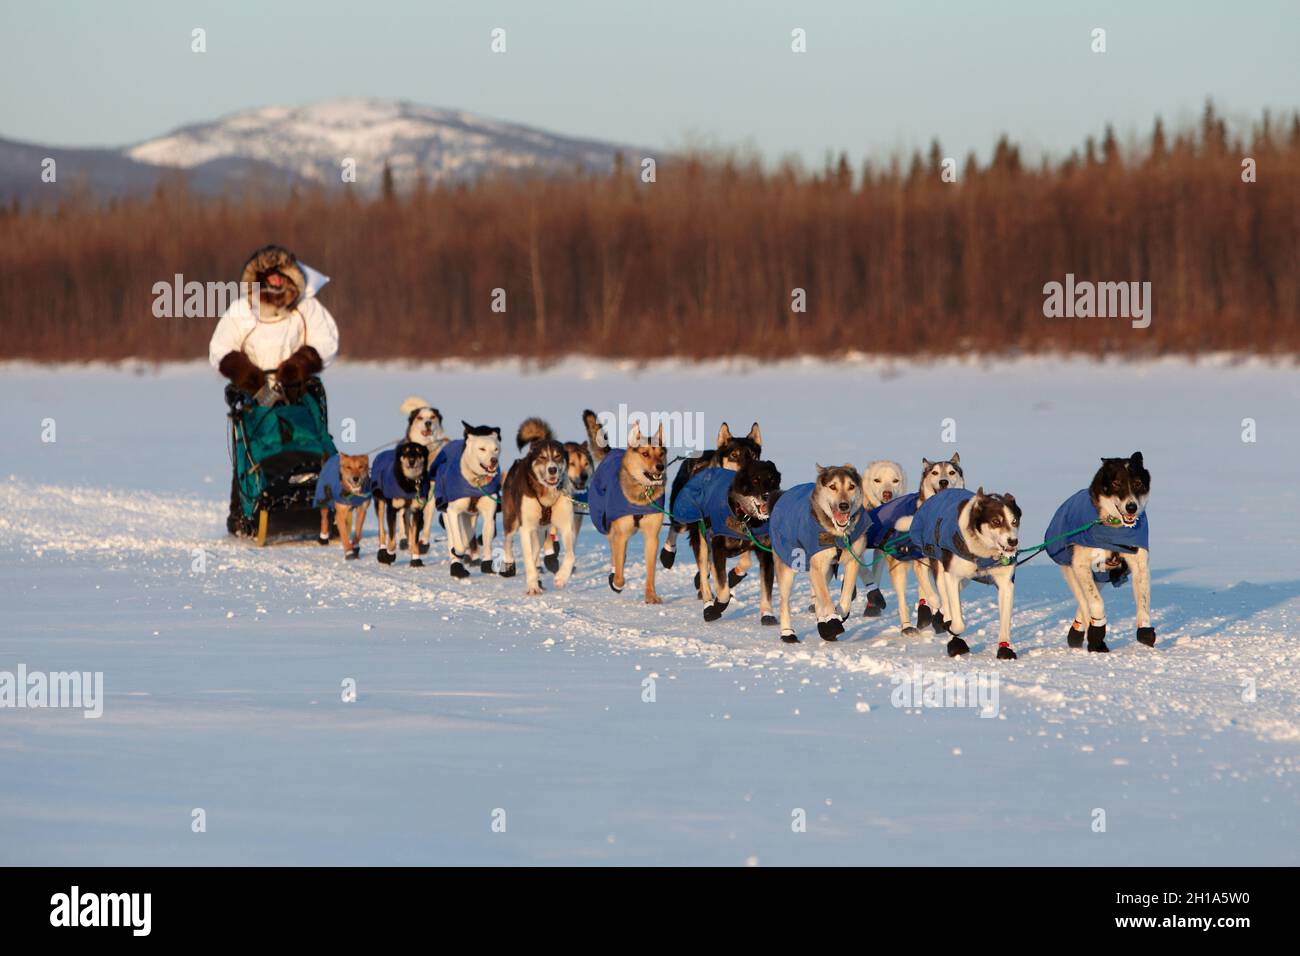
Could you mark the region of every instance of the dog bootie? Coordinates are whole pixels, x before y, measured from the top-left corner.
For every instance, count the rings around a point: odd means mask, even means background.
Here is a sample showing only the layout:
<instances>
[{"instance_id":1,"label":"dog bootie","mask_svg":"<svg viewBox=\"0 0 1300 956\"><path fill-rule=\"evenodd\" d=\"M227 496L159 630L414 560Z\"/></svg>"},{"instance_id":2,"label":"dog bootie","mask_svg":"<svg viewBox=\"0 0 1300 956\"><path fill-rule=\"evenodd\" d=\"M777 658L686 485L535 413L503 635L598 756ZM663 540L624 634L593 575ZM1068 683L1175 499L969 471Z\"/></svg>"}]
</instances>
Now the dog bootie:
<instances>
[{"instance_id":1,"label":"dog bootie","mask_svg":"<svg viewBox=\"0 0 1300 956\"><path fill-rule=\"evenodd\" d=\"M825 621L820 621L817 626L819 635L823 640L830 641L837 641L839 635L845 631L842 623L838 617L834 616Z\"/></svg>"},{"instance_id":2,"label":"dog bootie","mask_svg":"<svg viewBox=\"0 0 1300 956\"><path fill-rule=\"evenodd\" d=\"M397 546L398 551L402 551L407 550L408 544L407 539L403 537L399 539Z\"/></svg>"},{"instance_id":3,"label":"dog bootie","mask_svg":"<svg viewBox=\"0 0 1300 956\"><path fill-rule=\"evenodd\" d=\"M1067 634L1067 643L1069 647L1077 649L1083 647L1085 638L1085 633L1078 621L1073 621Z\"/></svg>"},{"instance_id":4,"label":"dog bootie","mask_svg":"<svg viewBox=\"0 0 1300 956\"><path fill-rule=\"evenodd\" d=\"M553 574L558 572L560 565L560 560L558 554L554 553L543 555L543 563L547 571Z\"/></svg>"},{"instance_id":5,"label":"dog bootie","mask_svg":"<svg viewBox=\"0 0 1300 956\"><path fill-rule=\"evenodd\" d=\"M933 615L930 607L923 600L918 603L916 611L916 627L922 629L931 625Z\"/></svg>"},{"instance_id":6,"label":"dog bootie","mask_svg":"<svg viewBox=\"0 0 1300 956\"><path fill-rule=\"evenodd\" d=\"M450 573L453 578L462 579L470 577L470 572L464 566L460 559L452 562L450 569Z\"/></svg>"},{"instance_id":7,"label":"dog bootie","mask_svg":"<svg viewBox=\"0 0 1300 956\"><path fill-rule=\"evenodd\" d=\"M622 593L623 588L615 585L615 576L613 572L610 572L608 578L609 588L616 593Z\"/></svg>"},{"instance_id":8,"label":"dog bootie","mask_svg":"<svg viewBox=\"0 0 1300 956\"><path fill-rule=\"evenodd\" d=\"M513 577L517 572L517 568L516 563L512 562L507 564L503 563L502 567L499 573L501 577Z\"/></svg>"},{"instance_id":9,"label":"dog bootie","mask_svg":"<svg viewBox=\"0 0 1300 956\"><path fill-rule=\"evenodd\" d=\"M996 656L999 659L1010 660L1014 660L1019 657L1007 642L1000 642Z\"/></svg>"},{"instance_id":10,"label":"dog bootie","mask_svg":"<svg viewBox=\"0 0 1300 956\"><path fill-rule=\"evenodd\" d=\"M318 535L318 544L322 546L328 546L330 542L329 534Z\"/></svg>"},{"instance_id":11,"label":"dog bootie","mask_svg":"<svg viewBox=\"0 0 1300 956\"><path fill-rule=\"evenodd\" d=\"M737 584L744 580L746 575L738 572L735 568L728 570L728 582L729 588L735 588Z\"/></svg>"},{"instance_id":12,"label":"dog bootie","mask_svg":"<svg viewBox=\"0 0 1300 956\"><path fill-rule=\"evenodd\" d=\"M778 624L778 620L776 616L771 614L763 614L761 617L761 626L775 626Z\"/></svg>"},{"instance_id":13,"label":"dog bootie","mask_svg":"<svg viewBox=\"0 0 1300 956\"><path fill-rule=\"evenodd\" d=\"M422 556L428 554L431 545L427 542L420 541L417 542L418 550L418 554Z\"/></svg>"},{"instance_id":14,"label":"dog bootie","mask_svg":"<svg viewBox=\"0 0 1300 956\"><path fill-rule=\"evenodd\" d=\"M1156 643L1156 633L1153 627L1138 628L1136 638L1139 643L1149 647L1154 647Z\"/></svg>"},{"instance_id":15,"label":"dog bootie","mask_svg":"<svg viewBox=\"0 0 1300 956\"><path fill-rule=\"evenodd\" d=\"M882 613L886 606L886 602L882 592L877 588L873 588L867 593L866 604L864 611L864 616L869 617L879 617Z\"/></svg>"},{"instance_id":16,"label":"dog bootie","mask_svg":"<svg viewBox=\"0 0 1300 956\"><path fill-rule=\"evenodd\" d=\"M1100 624L1090 623L1086 633L1087 649L1090 652L1108 653L1109 649L1105 642L1106 630L1106 623Z\"/></svg>"},{"instance_id":17,"label":"dog bootie","mask_svg":"<svg viewBox=\"0 0 1300 956\"><path fill-rule=\"evenodd\" d=\"M946 647L948 656L955 657L969 652L969 647L967 643L959 637L955 636L951 638Z\"/></svg>"},{"instance_id":18,"label":"dog bootie","mask_svg":"<svg viewBox=\"0 0 1300 956\"><path fill-rule=\"evenodd\" d=\"M359 559L360 553L360 546L350 549L345 555L345 560L354 560Z\"/></svg>"},{"instance_id":19,"label":"dog bootie","mask_svg":"<svg viewBox=\"0 0 1300 956\"><path fill-rule=\"evenodd\" d=\"M934 631L939 634L947 633L949 629L949 623L940 612L933 612L931 624Z\"/></svg>"},{"instance_id":20,"label":"dog bootie","mask_svg":"<svg viewBox=\"0 0 1300 956\"><path fill-rule=\"evenodd\" d=\"M481 573L486 574L496 574L496 571L493 566L493 561L490 559L485 559L480 562Z\"/></svg>"},{"instance_id":21,"label":"dog bootie","mask_svg":"<svg viewBox=\"0 0 1300 956\"><path fill-rule=\"evenodd\" d=\"M424 565L423 561L417 556L411 558L409 566L415 568L423 567Z\"/></svg>"},{"instance_id":22,"label":"dog bootie","mask_svg":"<svg viewBox=\"0 0 1300 956\"><path fill-rule=\"evenodd\" d=\"M386 550L381 548L377 552L377 561L382 564L390 565L394 563L396 557L395 553Z\"/></svg>"},{"instance_id":23,"label":"dog bootie","mask_svg":"<svg viewBox=\"0 0 1300 956\"><path fill-rule=\"evenodd\" d=\"M703 617L706 622L713 622L719 620L725 610L730 603L730 599L726 602L721 602L716 600L704 608Z\"/></svg>"},{"instance_id":24,"label":"dog bootie","mask_svg":"<svg viewBox=\"0 0 1300 956\"><path fill-rule=\"evenodd\" d=\"M675 550L667 548L666 546L661 549L659 557L662 567L666 569L671 569L675 561Z\"/></svg>"},{"instance_id":25,"label":"dog bootie","mask_svg":"<svg viewBox=\"0 0 1300 956\"><path fill-rule=\"evenodd\" d=\"M794 644L799 643L799 637L792 631L782 631L780 638L782 642L789 644Z\"/></svg>"}]
</instances>

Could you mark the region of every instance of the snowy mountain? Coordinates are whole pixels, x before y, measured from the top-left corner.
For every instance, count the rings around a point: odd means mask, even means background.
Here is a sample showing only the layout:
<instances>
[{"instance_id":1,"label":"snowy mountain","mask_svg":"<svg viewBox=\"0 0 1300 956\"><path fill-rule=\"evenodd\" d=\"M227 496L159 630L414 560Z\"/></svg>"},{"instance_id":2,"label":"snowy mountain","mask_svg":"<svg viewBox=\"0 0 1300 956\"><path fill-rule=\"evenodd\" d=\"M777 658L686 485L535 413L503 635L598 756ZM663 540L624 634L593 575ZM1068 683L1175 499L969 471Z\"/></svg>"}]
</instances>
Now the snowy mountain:
<instances>
[{"instance_id":1,"label":"snowy mountain","mask_svg":"<svg viewBox=\"0 0 1300 956\"><path fill-rule=\"evenodd\" d=\"M218 159L234 157L268 163L308 180L328 184L341 182L345 161L354 160L357 183L377 188L387 161L398 184L413 183L421 171L430 182L467 179L495 170L567 171L576 168L608 170L622 147L608 143L562 137L520 125L495 121L461 112L384 99L341 98L295 108L273 106L234 114L213 122L187 127L127 149L126 156L143 163L189 169Z\"/></svg>"},{"instance_id":2,"label":"snowy mountain","mask_svg":"<svg viewBox=\"0 0 1300 956\"><path fill-rule=\"evenodd\" d=\"M356 183L368 191L380 188L385 162L391 167L397 187L413 185L421 173L429 183L470 180L488 173L506 171L552 173L576 170L607 171L620 151L630 160L646 151L613 143L560 136L522 125L397 100L368 98L338 98L300 107L270 106L236 113L120 149L67 149L0 140L0 199L38 200L53 195L39 180L40 157L51 156L59 160L61 182L82 184L99 198L149 190L162 178L183 170L194 190L210 193L250 184L317 183L328 186L344 183L345 162L353 161Z\"/></svg>"}]
</instances>

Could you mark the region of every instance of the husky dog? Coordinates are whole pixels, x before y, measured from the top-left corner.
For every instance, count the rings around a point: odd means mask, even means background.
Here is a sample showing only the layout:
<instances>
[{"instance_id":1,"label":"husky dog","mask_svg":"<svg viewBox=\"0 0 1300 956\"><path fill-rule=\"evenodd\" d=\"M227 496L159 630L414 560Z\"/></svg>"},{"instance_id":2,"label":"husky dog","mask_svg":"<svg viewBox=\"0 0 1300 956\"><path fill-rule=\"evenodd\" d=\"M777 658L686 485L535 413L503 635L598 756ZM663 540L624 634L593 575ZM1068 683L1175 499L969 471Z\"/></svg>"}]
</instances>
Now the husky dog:
<instances>
[{"instance_id":1,"label":"husky dog","mask_svg":"<svg viewBox=\"0 0 1300 956\"><path fill-rule=\"evenodd\" d=\"M639 421L630 428L627 449L608 449L593 475L588 501L592 523L598 532L608 536L613 568L608 580L611 589L618 593L624 589L627 543L638 529L644 538L646 571L645 602L651 604L662 603L655 590L655 556L658 550L658 537L664 518L664 489L666 473L662 423L649 443L642 438Z\"/></svg>"},{"instance_id":2,"label":"husky dog","mask_svg":"<svg viewBox=\"0 0 1300 956\"><path fill-rule=\"evenodd\" d=\"M885 563L897 600L901 631L905 636L916 636L921 628L933 625L936 632L943 633L947 629L942 614L935 614L940 602L929 563L920 559L921 553L911 546L906 535L914 514L925 501L942 490L965 487L959 453L954 453L951 459L934 461L922 458L920 487L917 493L894 494L873 509L869 538L875 547L880 548L887 542L892 544L892 554L885 553ZM907 572L909 565L918 581L918 597L915 628L911 625L906 597ZM883 607L883 597L875 601L869 595L866 616L876 616ZM879 606L873 615L873 603Z\"/></svg>"},{"instance_id":3,"label":"husky dog","mask_svg":"<svg viewBox=\"0 0 1300 956\"><path fill-rule=\"evenodd\" d=\"M439 410L419 396L410 396L401 403L400 410L407 418L407 428L405 440L422 444L428 449L430 463L436 460L437 454L449 440L443 429L443 420ZM423 510L418 545L420 555L428 554L432 521L436 510L432 496ZM403 539L398 548L407 546Z\"/></svg>"},{"instance_id":4,"label":"husky dog","mask_svg":"<svg viewBox=\"0 0 1300 956\"><path fill-rule=\"evenodd\" d=\"M959 636L966 629L960 602L960 590L967 580L974 579L997 586L1000 613L998 659L1017 659L1010 645L1010 626L1013 607L1015 562L1021 512L1012 495L985 494L982 488L973 493L964 489L947 488L925 500L910 523L910 541L933 565L941 601L940 607L950 636L946 651L952 657L969 652L969 645Z\"/></svg>"},{"instance_id":5,"label":"husky dog","mask_svg":"<svg viewBox=\"0 0 1300 956\"><path fill-rule=\"evenodd\" d=\"M371 494L375 501L379 532L377 559L382 564L393 564L396 560L398 518L407 541L415 541L420 517L429 493L428 466L428 450L421 444L404 440L392 449L380 453L374 460L370 482ZM410 566L419 567L424 564L416 551L411 550Z\"/></svg>"},{"instance_id":6,"label":"husky dog","mask_svg":"<svg viewBox=\"0 0 1300 956\"><path fill-rule=\"evenodd\" d=\"M444 513L452 578L465 578L471 576L464 563L479 555L482 574L493 574L491 552L501 480L499 472L500 446L500 428L492 426L472 426L462 420L465 438L447 443L438 454L430 469L436 508ZM475 524L482 517L481 546L475 532Z\"/></svg>"},{"instance_id":7,"label":"husky dog","mask_svg":"<svg viewBox=\"0 0 1300 956\"><path fill-rule=\"evenodd\" d=\"M587 489L594 470L594 461L588 442L562 442L565 454L567 482L564 493L571 498L571 508L573 512L572 539L575 545L582 523L582 513L572 506L573 502L585 506L587 499ZM516 443L520 451L534 442L541 440L556 440L550 425L539 418L533 417L524 421L517 432ZM552 524L546 534L542 552L542 559L547 569L552 573L558 573L561 561L556 551L557 525Z\"/></svg>"},{"instance_id":8,"label":"husky dog","mask_svg":"<svg viewBox=\"0 0 1300 956\"><path fill-rule=\"evenodd\" d=\"M863 483L864 507L873 512L906 493L907 479L902 466L894 461L877 460L869 463L862 471ZM869 586L864 614L869 617L879 617L887 604L879 588L879 584L886 557L885 553L879 550L879 543L871 541L869 536L868 547L874 549L874 557L870 567L866 572L866 582Z\"/></svg>"},{"instance_id":9,"label":"husky dog","mask_svg":"<svg viewBox=\"0 0 1300 956\"><path fill-rule=\"evenodd\" d=\"M503 538L504 557L501 573L506 578L516 573L511 537L518 530L524 560L528 595L539 595L543 592L538 573L538 554L542 536L553 526L559 528L565 555L555 581L557 588L563 588L571 575L575 558L574 540L575 528L572 499L567 492L568 455L563 444L551 438L539 438L532 442L526 456L515 461L507 473L502 492Z\"/></svg>"},{"instance_id":10,"label":"husky dog","mask_svg":"<svg viewBox=\"0 0 1300 956\"><path fill-rule=\"evenodd\" d=\"M747 554L757 547L762 579L761 620L762 625L776 625L777 619L772 612L771 597L774 569L771 550L769 521L772 507L781 495L781 476L772 461L750 461L738 471L721 468L700 469L681 489L676 500L674 517L688 527L691 545L695 553L702 597L705 601L704 620L717 621L731 600L730 583L726 565L728 557ZM716 591L716 599L710 584L711 578Z\"/></svg>"},{"instance_id":11,"label":"husky dog","mask_svg":"<svg viewBox=\"0 0 1300 956\"><path fill-rule=\"evenodd\" d=\"M329 545L329 512L333 510L345 559L359 558L361 536L370 499L370 462L366 455L337 454L326 460L317 479L314 501L320 512L319 544Z\"/></svg>"},{"instance_id":12,"label":"husky dog","mask_svg":"<svg viewBox=\"0 0 1300 956\"><path fill-rule=\"evenodd\" d=\"M1150 614L1149 529L1145 511L1152 480L1139 451L1126 458L1104 458L1089 487L1074 494L1059 507L1046 532L1047 550L1059 568L1075 599L1078 608L1066 638L1071 648L1083 647L1086 627L1087 650L1107 653L1105 607L1097 585L1108 581L1118 588L1131 574L1136 609L1137 641L1152 648L1157 640Z\"/></svg>"},{"instance_id":13,"label":"husky dog","mask_svg":"<svg viewBox=\"0 0 1300 956\"><path fill-rule=\"evenodd\" d=\"M595 412L589 409L583 412L582 416L585 430L588 437L587 443L593 462L593 467L598 467L612 448L608 437Z\"/></svg>"},{"instance_id":14,"label":"husky dog","mask_svg":"<svg viewBox=\"0 0 1300 956\"><path fill-rule=\"evenodd\" d=\"M773 508L770 529L780 596L780 635L783 643L799 642L790 621L790 595L796 571L807 570L810 574L819 634L824 640L835 641L844 630L857 577L858 565L866 542L867 514L864 510L861 478L856 468L847 464L836 467L817 466L816 482L797 486L783 493ZM843 576L838 609L832 604L828 580L829 565L843 547L853 556Z\"/></svg>"},{"instance_id":15,"label":"husky dog","mask_svg":"<svg viewBox=\"0 0 1300 956\"><path fill-rule=\"evenodd\" d=\"M762 439L759 424L754 421L748 434L742 438L733 437L725 421L720 427L717 437L716 448L704 451L699 456L683 460L673 480L669 497L669 511L675 516L677 497L690 479L704 468L718 467L738 471L751 462L762 458ZM677 534L686 528L685 524L672 519L668 524L668 532L659 558L664 568L671 568L675 560ZM742 565L736 569L735 576L730 582L733 586L743 577L749 566L748 551L742 554ZM698 596L703 597L705 592L700 591Z\"/></svg>"}]
</instances>

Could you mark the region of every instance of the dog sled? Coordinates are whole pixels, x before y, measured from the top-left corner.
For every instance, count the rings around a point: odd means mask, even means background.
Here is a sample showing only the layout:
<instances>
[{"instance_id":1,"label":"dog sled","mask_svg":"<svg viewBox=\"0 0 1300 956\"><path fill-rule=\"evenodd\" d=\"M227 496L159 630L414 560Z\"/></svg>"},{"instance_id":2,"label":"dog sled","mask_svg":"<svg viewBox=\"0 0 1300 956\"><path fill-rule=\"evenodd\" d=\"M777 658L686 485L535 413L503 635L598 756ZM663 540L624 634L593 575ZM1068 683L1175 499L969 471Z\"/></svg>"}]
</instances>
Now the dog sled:
<instances>
[{"instance_id":1,"label":"dog sled","mask_svg":"<svg viewBox=\"0 0 1300 956\"><path fill-rule=\"evenodd\" d=\"M229 385L225 391L230 426L228 444L232 467L231 498L227 527L229 534L255 538L258 546L265 546L272 516L318 514L314 504L315 485L324 461L337 452L328 430L326 391L317 377L306 381L296 401L281 401L267 405Z\"/></svg>"}]
</instances>

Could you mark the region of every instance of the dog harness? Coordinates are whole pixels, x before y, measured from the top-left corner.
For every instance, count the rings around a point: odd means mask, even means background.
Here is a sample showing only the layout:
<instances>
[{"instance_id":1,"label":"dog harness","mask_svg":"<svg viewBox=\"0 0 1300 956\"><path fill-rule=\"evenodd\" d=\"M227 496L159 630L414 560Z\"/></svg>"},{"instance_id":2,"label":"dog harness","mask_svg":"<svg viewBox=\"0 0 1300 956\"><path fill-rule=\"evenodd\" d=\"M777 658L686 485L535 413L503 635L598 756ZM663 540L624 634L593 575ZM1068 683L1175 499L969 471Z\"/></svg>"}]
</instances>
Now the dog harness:
<instances>
[{"instance_id":1,"label":"dog harness","mask_svg":"<svg viewBox=\"0 0 1300 956\"><path fill-rule=\"evenodd\" d=\"M919 493L908 493L896 497L868 511L867 547L877 549L892 541L892 552L890 556L899 561L912 561L924 556L919 549L913 546L910 537L904 532L895 532L895 526L901 518L914 515L919 507Z\"/></svg>"},{"instance_id":2,"label":"dog harness","mask_svg":"<svg viewBox=\"0 0 1300 956\"><path fill-rule=\"evenodd\" d=\"M501 481L499 469L490 481L480 486L475 486L465 479L460 467L465 445L463 438L446 443L438 453L429 471L433 481L435 504L438 510L445 511L449 502L466 498L477 499L486 495L499 495Z\"/></svg>"},{"instance_id":3,"label":"dog harness","mask_svg":"<svg viewBox=\"0 0 1300 956\"><path fill-rule=\"evenodd\" d=\"M717 465L698 471L678 493L673 510L674 519L683 524L691 524L701 520L706 523L710 534L744 540L766 536L769 532L768 521L750 524L754 519L747 515L734 511L729 500L730 489L737 473ZM748 527L749 535L728 525L730 518Z\"/></svg>"},{"instance_id":4,"label":"dog harness","mask_svg":"<svg viewBox=\"0 0 1300 956\"><path fill-rule=\"evenodd\" d=\"M1149 527L1145 510L1132 527L1111 525L1097 521L1098 514L1088 489L1083 489L1070 496L1056 511L1048 527L1046 538L1050 543L1046 549L1055 563L1064 566L1071 565L1072 547L1076 545L1115 552L1133 554L1139 549L1148 549ZM1094 579L1099 583L1111 582L1118 586L1129 576L1126 562L1118 575L1093 570ZM1062 535L1071 529L1085 525L1091 520L1096 523L1080 532L1052 542L1053 537Z\"/></svg>"},{"instance_id":5,"label":"dog harness","mask_svg":"<svg viewBox=\"0 0 1300 956\"><path fill-rule=\"evenodd\" d=\"M773 509L769 525L773 552L788 566L806 569L813 555L832 548L843 547L843 538L854 541L866 531L868 524L867 511L859 509L855 519L843 533L827 531L818 521L812 511L812 498L816 483L811 482L796 486L782 494ZM796 550L802 558L802 562L796 562Z\"/></svg>"},{"instance_id":6,"label":"dog harness","mask_svg":"<svg viewBox=\"0 0 1300 956\"><path fill-rule=\"evenodd\" d=\"M369 502L369 496L364 488L360 494L351 495L344 492L341 480L340 467L340 456L336 453L325 461L318 476L314 494L313 506L319 508L334 504L356 507Z\"/></svg>"},{"instance_id":7,"label":"dog harness","mask_svg":"<svg viewBox=\"0 0 1300 956\"><path fill-rule=\"evenodd\" d=\"M372 463L371 490L373 497L387 501L406 499L415 503L419 508L427 501L429 491L429 479L427 474L422 476L415 495L401 486L398 481L398 463L395 449L389 449L377 455Z\"/></svg>"},{"instance_id":8,"label":"dog harness","mask_svg":"<svg viewBox=\"0 0 1300 956\"><path fill-rule=\"evenodd\" d=\"M653 503L635 503L628 501L619 481L622 462L626 449L614 449L609 452L597 468L589 485L587 505L592 522L597 531L606 536L613 522L619 518L630 515L641 516L662 511L664 494L662 489Z\"/></svg>"},{"instance_id":9,"label":"dog harness","mask_svg":"<svg viewBox=\"0 0 1300 956\"><path fill-rule=\"evenodd\" d=\"M960 527L959 517L961 508L976 495L973 491L950 488L941 491L927 499L916 512L909 532L912 545L921 551L923 556L930 559L942 559L942 551L949 551L985 570L1001 565L1002 561L997 557L977 557L970 550Z\"/></svg>"}]
</instances>

